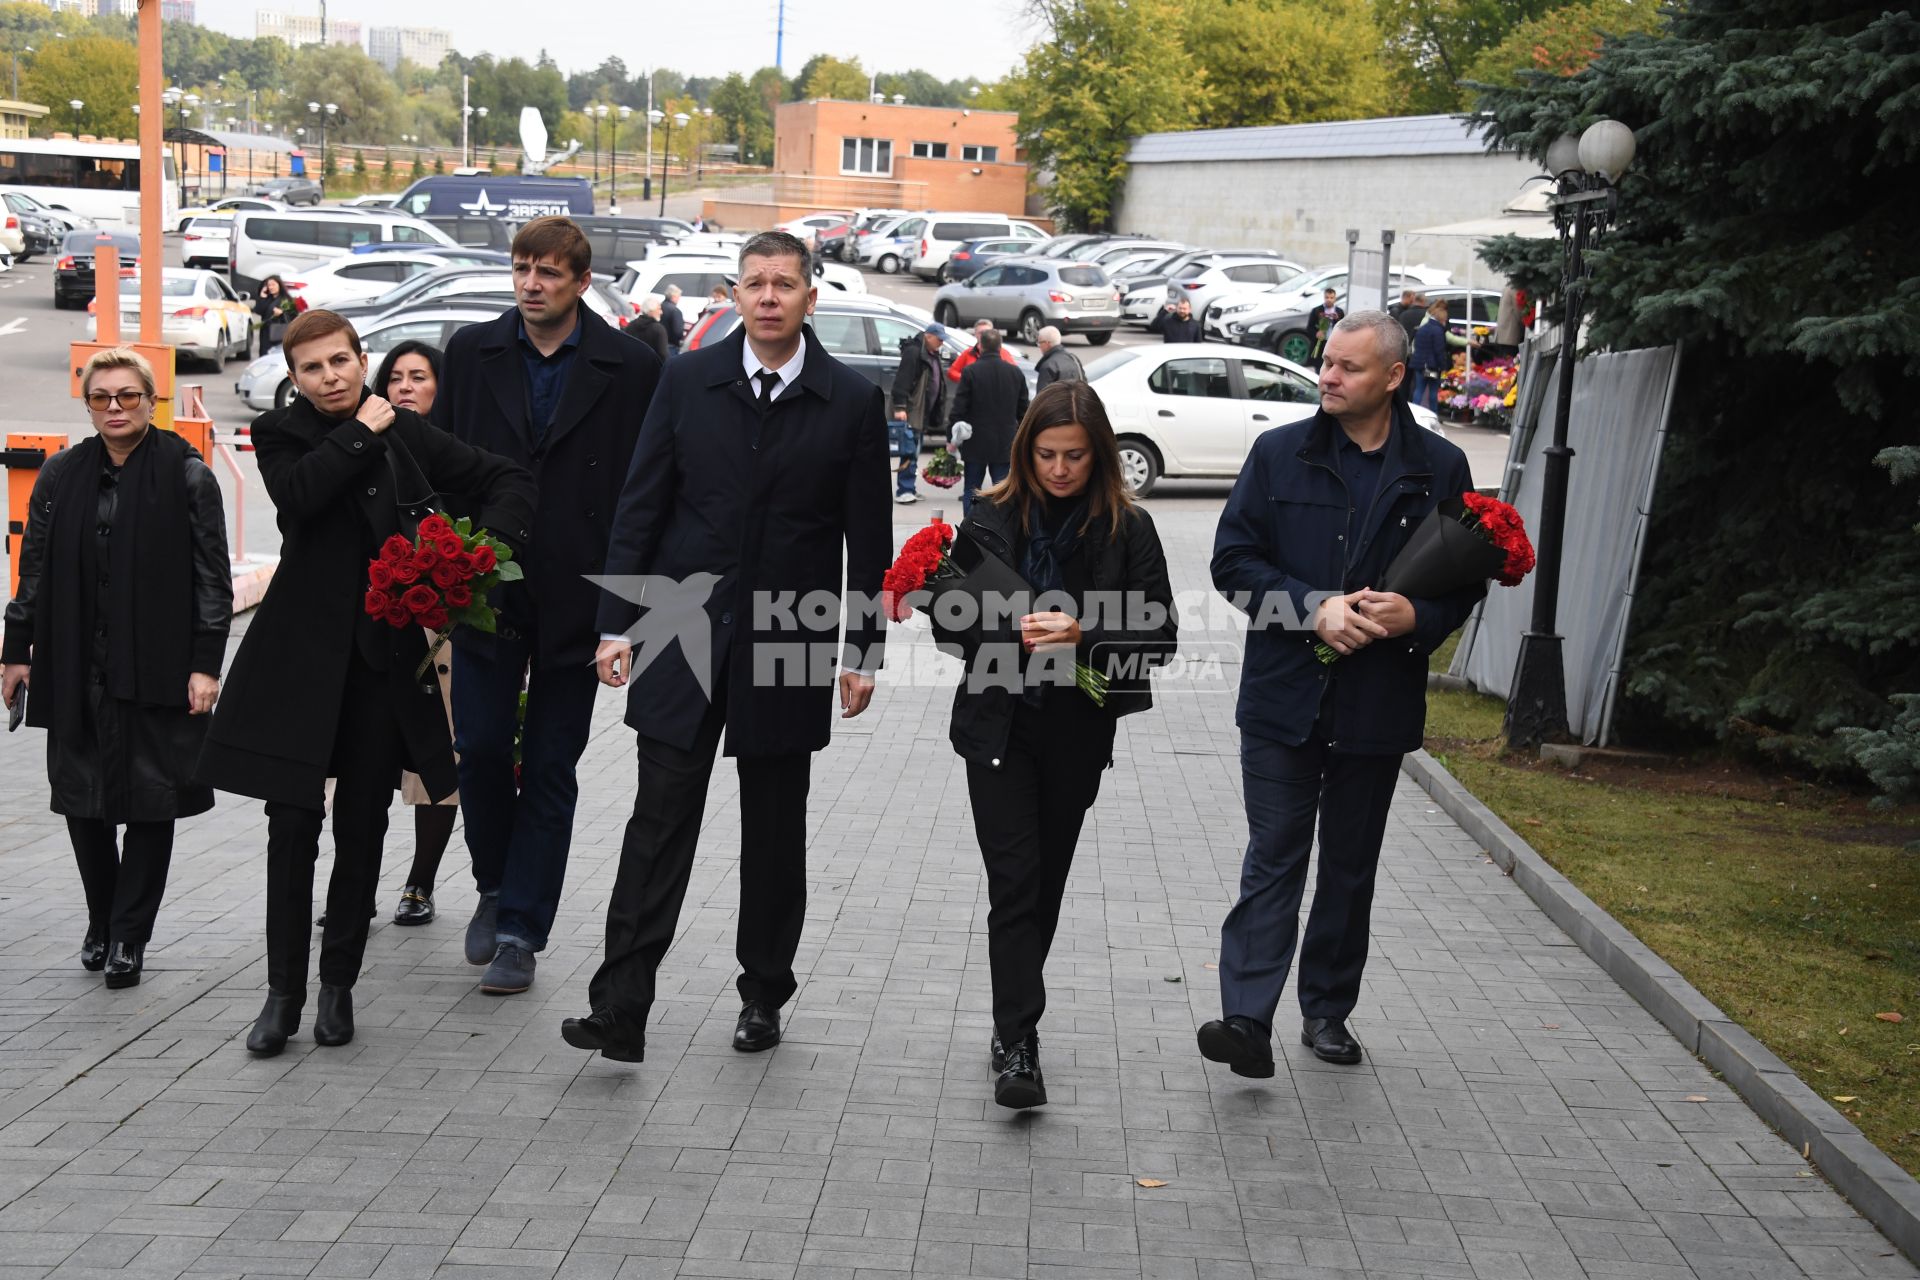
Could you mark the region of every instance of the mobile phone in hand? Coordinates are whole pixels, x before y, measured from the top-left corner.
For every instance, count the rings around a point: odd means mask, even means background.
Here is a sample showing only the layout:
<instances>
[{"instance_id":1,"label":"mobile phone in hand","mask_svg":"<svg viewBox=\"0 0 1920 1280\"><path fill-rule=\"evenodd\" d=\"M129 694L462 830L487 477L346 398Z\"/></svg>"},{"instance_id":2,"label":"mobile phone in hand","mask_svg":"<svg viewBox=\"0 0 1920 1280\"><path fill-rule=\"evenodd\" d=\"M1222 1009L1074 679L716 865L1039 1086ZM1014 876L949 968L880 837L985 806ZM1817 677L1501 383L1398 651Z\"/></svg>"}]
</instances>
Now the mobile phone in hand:
<instances>
[{"instance_id":1,"label":"mobile phone in hand","mask_svg":"<svg viewBox=\"0 0 1920 1280\"><path fill-rule=\"evenodd\" d=\"M28 686L23 682L18 688L10 705L8 728L9 732L17 730L23 722L27 704Z\"/></svg>"}]
</instances>

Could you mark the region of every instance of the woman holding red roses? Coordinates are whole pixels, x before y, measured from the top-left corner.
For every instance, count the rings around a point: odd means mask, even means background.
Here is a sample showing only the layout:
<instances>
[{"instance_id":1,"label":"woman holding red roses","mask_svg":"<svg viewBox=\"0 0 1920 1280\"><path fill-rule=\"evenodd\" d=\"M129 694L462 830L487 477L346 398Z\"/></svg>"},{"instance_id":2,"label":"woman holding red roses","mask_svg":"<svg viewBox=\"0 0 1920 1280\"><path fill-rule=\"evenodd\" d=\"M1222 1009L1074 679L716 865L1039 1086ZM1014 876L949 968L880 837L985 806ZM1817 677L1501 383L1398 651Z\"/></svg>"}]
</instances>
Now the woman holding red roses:
<instances>
[{"instance_id":1,"label":"woman holding red roses","mask_svg":"<svg viewBox=\"0 0 1920 1280\"><path fill-rule=\"evenodd\" d=\"M403 773L400 791L403 803L414 807L415 855L392 921L398 926L426 925L436 917L433 894L440 863L449 843L459 813L457 792L436 801L431 797L420 775L410 770ZM427 418L437 395L442 363L442 351L427 343L411 340L397 344L384 359L372 386L395 406ZM434 582L445 590L447 603L457 607L471 602L471 589L457 585L458 577L450 566L433 573ZM458 557L463 549L462 539L443 523L435 531L423 520L420 532L434 535L439 555ZM451 730L450 691L451 654L435 654L435 670ZM370 588L393 598L393 587L390 562L382 561L370 570Z\"/></svg>"},{"instance_id":2,"label":"woman holding red roses","mask_svg":"<svg viewBox=\"0 0 1920 1280\"><path fill-rule=\"evenodd\" d=\"M279 567L236 655L201 758L198 777L214 787L267 801L267 997L246 1044L256 1055L278 1054L298 1028L306 998L312 894L327 778L336 781L332 810L335 853L319 962L321 986L313 1032L320 1045L346 1044L353 1036L351 991L364 953L391 798L404 767L417 772L432 797L451 795L456 782L445 710L435 683L415 678L428 649L414 605L434 605L439 547L417 553L402 532L400 502L411 508L437 494L462 495L478 525L516 547L528 539L534 500L532 479L513 463L467 445L366 389L366 358L351 324L333 312L313 309L294 321L282 342L300 398L255 420L251 437L283 537ZM389 626L388 613L399 610L403 627Z\"/></svg>"}]
</instances>

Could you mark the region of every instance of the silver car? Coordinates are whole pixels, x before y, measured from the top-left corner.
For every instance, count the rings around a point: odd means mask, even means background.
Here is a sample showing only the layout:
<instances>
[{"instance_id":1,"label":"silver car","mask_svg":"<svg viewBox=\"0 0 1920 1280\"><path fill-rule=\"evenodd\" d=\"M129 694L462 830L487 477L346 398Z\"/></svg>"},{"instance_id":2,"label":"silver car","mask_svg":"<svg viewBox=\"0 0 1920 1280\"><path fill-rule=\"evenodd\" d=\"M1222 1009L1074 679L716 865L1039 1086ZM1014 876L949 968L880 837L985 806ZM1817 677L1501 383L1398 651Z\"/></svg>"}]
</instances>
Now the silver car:
<instances>
[{"instance_id":1,"label":"silver car","mask_svg":"<svg viewBox=\"0 0 1920 1280\"><path fill-rule=\"evenodd\" d=\"M1050 324L1064 334L1083 333L1092 345L1105 345L1120 324L1120 294L1105 270L1097 265L1063 259L1029 256L998 260L968 279L945 286L935 294L934 315L943 325L964 327L984 318L1026 344L1037 344L1039 329Z\"/></svg>"},{"instance_id":2,"label":"silver car","mask_svg":"<svg viewBox=\"0 0 1920 1280\"><path fill-rule=\"evenodd\" d=\"M404 308L356 326L368 359L368 376L372 378L385 354L402 341L417 340L444 349L449 338L461 327L494 319L513 305L511 291L498 297L436 300L417 308ZM296 392L282 348L276 347L249 364L234 387L246 405L256 410L285 408Z\"/></svg>"}]
</instances>

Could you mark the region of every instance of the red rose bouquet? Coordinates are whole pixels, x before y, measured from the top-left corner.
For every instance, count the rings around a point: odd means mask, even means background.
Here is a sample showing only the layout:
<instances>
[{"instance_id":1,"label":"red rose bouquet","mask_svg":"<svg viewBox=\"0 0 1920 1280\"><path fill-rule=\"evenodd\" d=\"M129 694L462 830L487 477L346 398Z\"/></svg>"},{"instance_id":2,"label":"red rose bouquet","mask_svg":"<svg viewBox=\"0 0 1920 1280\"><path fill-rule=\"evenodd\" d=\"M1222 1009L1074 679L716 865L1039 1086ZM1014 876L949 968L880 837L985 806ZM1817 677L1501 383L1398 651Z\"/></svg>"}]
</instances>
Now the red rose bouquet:
<instances>
[{"instance_id":1,"label":"red rose bouquet","mask_svg":"<svg viewBox=\"0 0 1920 1280\"><path fill-rule=\"evenodd\" d=\"M388 538L368 568L368 588L363 601L365 613L399 630L420 625L436 633L414 678L423 678L456 625L468 625L490 634L496 629L496 611L486 603L489 592L499 583L523 580L524 570L513 559L513 550L482 531L476 533L467 517L454 522L437 512L422 520L415 541L397 534Z\"/></svg>"},{"instance_id":2,"label":"red rose bouquet","mask_svg":"<svg viewBox=\"0 0 1920 1280\"><path fill-rule=\"evenodd\" d=\"M1032 588L999 559L969 539L965 544L969 561L963 563L954 557L956 529L937 518L907 538L893 566L884 574L882 591L884 611L892 621L905 621L916 607L924 607L932 603L926 593L931 584L945 582L976 585L981 592L993 592L1005 598L1020 592L1031 598ZM1106 674L1076 660L1074 671L1076 684L1097 706L1104 706L1110 682Z\"/></svg>"},{"instance_id":3,"label":"red rose bouquet","mask_svg":"<svg viewBox=\"0 0 1920 1280\"><path fill-rule=\"evenodd\" d=\"M943 447L936 450L931 459L921 468L920 477L938 488L950 488L959 483L963 475L963 470L958 457L947 449Z\"/></svg>"},{"instance_id":4,"label":"red rose bouquet","mask_svg":"<svg viewBox=\"0 0 1920 1280\"><path fill-rule=\"evenodd\" d=\"M1446 499L1420 524L1386 570L1378 589L1406 596L1431 597L1444 596L1491 579L1505 586L1517 586L1534 566L1535 556L1518 511L1506 502L1469 491L1454 499ZM1316 642L1315 654L1324 665L1338 659L1339 653L1323 642Z\"/></svg>"}]
</instances>

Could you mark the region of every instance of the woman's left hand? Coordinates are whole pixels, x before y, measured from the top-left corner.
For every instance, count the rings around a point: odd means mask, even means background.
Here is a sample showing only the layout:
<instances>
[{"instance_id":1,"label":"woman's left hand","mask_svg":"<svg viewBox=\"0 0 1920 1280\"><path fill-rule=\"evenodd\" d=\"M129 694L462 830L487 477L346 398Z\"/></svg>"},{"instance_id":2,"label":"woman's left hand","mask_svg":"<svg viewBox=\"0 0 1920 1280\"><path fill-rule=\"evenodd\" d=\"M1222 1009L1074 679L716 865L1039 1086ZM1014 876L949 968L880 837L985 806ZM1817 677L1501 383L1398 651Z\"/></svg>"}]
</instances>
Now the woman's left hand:
<instances>
[{"instance_id":1,"label":"woman's left hand","mask_svg":"<svg viewBox=\"0 0 1920 1280\"><path fill-rule=\"evenodd\" d=\"M1080 625L1076 619L1061 611L1024 615L1021 620L1023 644L1030 650L1061 646L1074 647L1080 642L1082 634Z\"/></svg>"},{"instance_id":2,"label":"woman's left hand","mask_svg":"<svg viewBox=\"0 0 1920 1280\"><path fill-rule=\"evenodd\" d=\"M219 681L217 677L201 673L191 673L188 694L190 715L207 715L213 708L219 696Z\"/></svg>"}]
</instances>

